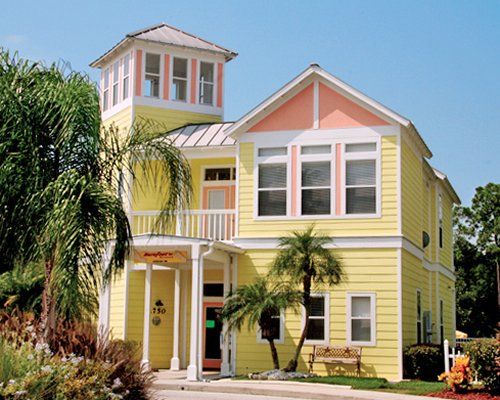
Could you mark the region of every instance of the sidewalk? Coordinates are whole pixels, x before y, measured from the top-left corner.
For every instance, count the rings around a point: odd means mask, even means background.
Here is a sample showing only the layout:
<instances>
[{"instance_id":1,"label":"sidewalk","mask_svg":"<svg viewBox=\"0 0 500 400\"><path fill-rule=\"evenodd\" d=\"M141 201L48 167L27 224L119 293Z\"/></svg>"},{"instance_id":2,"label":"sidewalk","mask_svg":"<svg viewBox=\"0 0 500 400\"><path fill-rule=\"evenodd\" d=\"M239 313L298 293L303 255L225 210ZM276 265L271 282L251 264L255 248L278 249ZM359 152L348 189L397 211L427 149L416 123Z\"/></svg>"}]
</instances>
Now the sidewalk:
<instances>
[{"instance_id":1,"label":"sidewalk","mask_svg":"<svg viewBox=\"0 0 500 400\"><path fill-rule=\"evenodd\" d=\"M203 373L204 382L187 382L186 377L186 371L161 371L155 374L156 378L151 389L156 391L167 390L189 391L259 395L296 398L300 399L323 400L341 399L348 400L430 400L430 397L408 395L374 391L353 390L348 386L279 381L260 381L234 380L226 378L220 379L218 374Z\"/></svg>"}]
</instances>

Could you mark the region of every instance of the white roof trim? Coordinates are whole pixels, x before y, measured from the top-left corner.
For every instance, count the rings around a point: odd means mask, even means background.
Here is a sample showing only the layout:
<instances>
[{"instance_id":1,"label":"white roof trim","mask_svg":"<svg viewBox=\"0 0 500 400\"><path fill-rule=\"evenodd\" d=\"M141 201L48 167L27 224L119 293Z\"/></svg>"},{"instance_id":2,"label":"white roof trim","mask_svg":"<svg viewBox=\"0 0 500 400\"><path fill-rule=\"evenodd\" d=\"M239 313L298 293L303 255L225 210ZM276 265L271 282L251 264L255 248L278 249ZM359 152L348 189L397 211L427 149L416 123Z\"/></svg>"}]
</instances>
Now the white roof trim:
<instances>
[{"instance_id":1,"label":"white roof trim","mask_svg":"<svg viewBox=\"0 0 500 400\"><path fill-rule=\"evenodd\" d=\"M411 126L411 121L398 114L371 98L342 81L324 70L318 64L313 64L291 81L286 84L280 89L246 114L226 130L226 135L231 135L238 134L243 126L247 124L260 113L268 108L276 101L285 96L288 92L308 78L313 75L317 75L330 82L335 86L351 95L367 105L378 111L388 118L406 127Z\"/></svg>"}]
</instances>

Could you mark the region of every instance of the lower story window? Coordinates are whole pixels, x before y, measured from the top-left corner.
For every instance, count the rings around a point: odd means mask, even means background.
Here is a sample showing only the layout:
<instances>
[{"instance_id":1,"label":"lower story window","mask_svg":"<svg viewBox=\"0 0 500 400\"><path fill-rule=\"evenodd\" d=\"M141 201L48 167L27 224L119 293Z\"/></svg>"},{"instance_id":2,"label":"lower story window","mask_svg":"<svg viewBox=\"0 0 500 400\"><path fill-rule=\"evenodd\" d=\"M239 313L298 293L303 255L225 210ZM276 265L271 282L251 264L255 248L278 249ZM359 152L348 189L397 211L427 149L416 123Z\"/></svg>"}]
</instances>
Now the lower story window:
<instances>
[{"instance_id":1,"label":"lower story window","mask_svg":"<svg viewBox=\"0 0 500 400\"><path fill-rule=\"evenodd\" d=\"M266 327L267 332L263 332L261 328L259 328L257 338L259 343L267 343L268 339L267 335L271 335L270 336L274 341L274 342L279 344L284 342L284 317L283 312L279 312L272 315L270 325Z\"/></svg>"},{"instance_id":2,"label":"lower story window","mask_svg":"<svg viewBox=\"0 0 500 400\"><path fill-rule=\"evenodd\" d=\"M306 340L310 343L318 342L323 343L329 340L329 313L329 298L328 294L311 294L311 301L309 322Z\"/></svg>"},{"instance_id":3,"label":"lower story window","mask_svg":"<svg viewBox=\"0 0 500 400\"><path fill-rule=\"evenodd\" d=\"M376 322L375 318L376 308L376 300L375 293L349 293L347 299L347 342L351 345L375 345L376 339Z\"/></svg>"}]
</instances>

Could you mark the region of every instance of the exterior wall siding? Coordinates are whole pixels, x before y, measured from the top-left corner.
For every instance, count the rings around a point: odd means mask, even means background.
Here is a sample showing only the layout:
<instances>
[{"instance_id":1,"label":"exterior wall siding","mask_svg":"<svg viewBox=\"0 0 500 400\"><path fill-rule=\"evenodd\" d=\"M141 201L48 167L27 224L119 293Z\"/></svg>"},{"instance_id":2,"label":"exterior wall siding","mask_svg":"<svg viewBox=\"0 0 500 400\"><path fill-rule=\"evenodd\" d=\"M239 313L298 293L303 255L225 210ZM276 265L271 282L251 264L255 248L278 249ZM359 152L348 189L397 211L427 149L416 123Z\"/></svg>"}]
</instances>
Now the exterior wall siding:
<instances>
[{"instance_id":1,"label":"exterior wall siding","mask_svg":"<svg viewBox=\"0 0 500 400\"><path fill-rule=\"evenodd\" d=\"M362 376L382 376L392 379L398 379L398 372L397 321L397 251L393 249L348 249L336 251L335 255L342 260L347 277L347 282L333 288L317 287L313 290L320 292L330 291L330 328L328 341L332 345L346 345L346 332L346 296L348 292L359 292L376 293L376 346L364 346L362 356ZM245 373L273 367L267 343L257 343L256 329L249 331L245 325L237 337L237 373ZM265 275L276 254L276 250L250 250L239 256L238 267L238 285L252 282L255 277ZM289 310L285 316L285 343L277 345L282 366L286 365L292 355L301 332L301 316ZM355 374L355 367L347 365L327 365L317 364L314 370L321 374L342 373ZM306 371L308 355L312 350L312 345L305 344L299 362L298 370Z\"/></svg>"},{"instance_id":2,"label":"exterior wall siding","mask_svg":"<svg viewBox=\"0 0 500 400\"><path fill-rule=\"evenodd\" d=\"M103 121L104 127L109 127L114 124L119 130L126 130L130 129L132 122L132 107L128 107L112 115L107 119Z\"/></svg>"},{"instance_id":3,"label":"exterior wall siding","mask_svg":"<svg viewBox=\"0 0 500 400\"><path fill-rule=\"evenodd\" d=\"M110 304L109 326L112 337L118 339L124 339L124 322L125 290L126 292L125 283L125 272L123 271L120 275L113 279L110 286L111 289Z\"/></svg>"},{"instance_id":4,"label":"exterior wall siding","mask_svg":"<svg viewBox=\"0 0 500 400\"><path fill-rule=\"evenodd\" d=\"M139 121L143 120L154 121L157 128L163 131L168 131L173 130L188 124L204 123L221 122L221 117L216 115L203 114L186 111L172 110L171 109L142 106L137 105L135 108L135 112L136 120Z\"/></svg>"},{"instance_id":5,"label":"exterior wall siding","mask_svg":"<svg viewBox=\"0 0 500 400\"><path fill-rule=\"evenodd\" d=\"M257 220L254 216L254 209L256 205L256 200L254 196L254 143L240 143L239 186L239 237L278 237L287 231L303 229L314 222L317 229L326 235L339 236L360 236L393 235L398 233L397 222L397 148L395 136L384 136L381 141L382 145L381 156L381 173L382 213L381 217L365 218L343 218L327 217L313 218L300 217L296 218Z\"/></svg>"},{"instance_id":6,"label":"exterior wall siding","mask_svg":"<svg viewBox=\"0 0 500 400\"><path fill-rule=\"evenodd\" d=\"M402 140L401 145L402 197L402 225L403 235L420 249L422 242L422 207L421 203L422 199L422 192L423 172L422 159L415 154L409 144Z\"/></svg>"}]
</instances>

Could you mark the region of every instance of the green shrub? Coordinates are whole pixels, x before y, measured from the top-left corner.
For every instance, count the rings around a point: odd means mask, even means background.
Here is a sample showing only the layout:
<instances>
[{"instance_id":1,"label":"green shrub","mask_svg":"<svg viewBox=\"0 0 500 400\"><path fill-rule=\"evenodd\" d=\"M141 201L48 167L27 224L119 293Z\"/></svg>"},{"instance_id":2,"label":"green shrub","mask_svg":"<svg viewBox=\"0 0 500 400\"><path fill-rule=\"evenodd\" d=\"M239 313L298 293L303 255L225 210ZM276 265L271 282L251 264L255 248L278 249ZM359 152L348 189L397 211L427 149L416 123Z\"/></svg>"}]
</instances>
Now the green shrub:
<instances>
[{"instance_id":1,"label":"green shrub","mask_svg":"<svg viewBox=\"0 0 500 400\"><path fill-rule=\"evenodd\" d=\"M496 340L492 339L490 340L480 340L467 343L464 350L470 357L472 370L476 372L479 380L482 381L486 388L490 391L496 393L500 393L500 343Z\"/></svg>"},{"instance_id":2,"label":"green shrub","mask_svg":"<svg viewBox=\"0 0 500 400\"><path fill-rule=\"evenodd\" d=\"M439 374L443 372L444 368L444 357L442 347L436 344L415 344L407 347L404 351L404 362L405 378L414 379L419 379L427 381L436 381Z\"/></svg>"}]
</instances>

